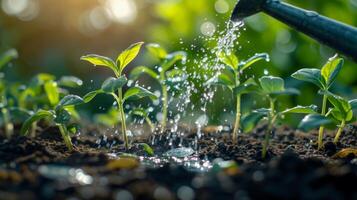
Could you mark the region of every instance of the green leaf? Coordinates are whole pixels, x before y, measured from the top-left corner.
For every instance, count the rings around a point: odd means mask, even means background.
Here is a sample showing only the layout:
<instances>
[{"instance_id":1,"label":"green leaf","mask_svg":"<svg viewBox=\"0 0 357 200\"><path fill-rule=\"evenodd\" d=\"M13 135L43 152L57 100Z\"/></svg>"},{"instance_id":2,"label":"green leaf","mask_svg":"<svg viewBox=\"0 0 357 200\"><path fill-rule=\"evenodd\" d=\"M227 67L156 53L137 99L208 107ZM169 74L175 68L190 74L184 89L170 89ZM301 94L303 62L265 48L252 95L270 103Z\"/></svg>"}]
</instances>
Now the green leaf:
<instances>
[{"instance_id":1,"label":"green leaf","mask_svg":"<svg viewBox=\"0 0 357 200\"><path fill-rule=\"evenodd\" d=\"M171 68L175 63L181 60L184 61L186 60L187 56L186 52L182 51L178 51L167 55L165 60L163 64L162 65L162 71L165 72Z\"/></svg>"},{"instance_id":2,"label":"green leaf","mask_svg":"<svg viewBox=\"0 0 357 200\"><path fill-rule=\"evenodd\" d=\"M56 77L53 75L45 73L41 73L37 75L31 80L30 86L34 87L43 85L45 83L49 81L55 81Z\"/></svg>"},{"instance_id":3,"label":"green leaf","mask_svg":"<svg viewBox=\"0 0 357 200\"><path fill-rule=\"evenodd\" d=\"M142 147L145 152L150 156L154 156L155 155L154 151L148 144L144 143L138 143L138 146Z\"/></svg>"},{"instance_id":4,"label":"green leaf","mask_svg":"<svg viewBox=\"0 0 357 200\"><path fill-rule=\"evenodd\" d=\"M123 87L127 82L127 79L124 75L118 78L111 77L105 80L102 85L101 88L101 90L107 93L112 93Z\"/></svg>"},{"instance_id":5,"label":"green leaf","mask_svg":"<svg viewBox=\"0 0 357 200\"><path fill-rule=\"evenodd\" d=\"M136 58L139 53L140 50L142 45L144 44L143 42L140 42L133 44L130 46L119 55L116 61L117 67L118 65L121 72L130 62L131 62Z\"/></svg>"},{"instance_id":6,"label":"green leaf","mask_svg":"<svg viewBox=\"0 0 357 200\"><path fill-rule=\"evenodd\" d=\"M150 53L159 59L165 59L168 53L167 52L167 51L158 44L151 43L151 44L146 45L146 47Z\"/></svg>"},{"instance_id":7,"label":"green leaf","mask_svg":"<svg viewBox=\"0 0 357 200\"><path fill-rule=\"evenodd\" d=\"M54 113L50 111L42 110L40 110L26 120L23 124L20 132L22 136L23 135L26 135L34 122L35 122L48 117L55 117Z\"/></svg>"},{"instance_id":8,"label":"green leaf","mask_svg":"<svg viewBox=\"0 0 357 200\"><path fill-rule=\"evenodd\" d=\"M94 90L96 91L92 91L86 94L83 98L84 103L87 103L91 101L99 94L104 93L102 90Z\"/></svg>"},{"instance_id":9,"label":"green leaf","mask_svg":"<svg viewBox=\"0 0 357 200\"><path fill-rule=\"evenodd\" d=\"M71 115L67 110L63 108L58 108L60 109L56 109L56 116L54 120L57 124L64 124L68 123L71 119Z\"/></svg>"},{"instance_id":10,"label":"green leaf","mask_svg":"<svg viewBox=\"0 0 357 200\"><path fill-rule=\"evenodd\" d=\"M264 53L258 53L260 54L256 54L252 57L247 60L240 63L238 67L239 71L243 71L255 63L261 60L269 61L269 59L270 59L268 54Z\"/></svg>"},{"instance_id":11,"label":"green leaf","mask_svg":"<svg viewBox=\"0 0 357 200\"><path fill-rule=\"evenodd\" d=\"M0 60L0 69L1 69L7 64L14 59L18 58L18 53L16 49L11 49L9 50L8 50L1 55Z\"/></svg>"},{"instance_id":12,"label":"green leaf","mask_svg":"<svg viewBox=\"0 0 357 200\"><path fill-rule=\"evenodd\" d=\"M274 95L299 95L300 93L301 92L294 88L287 88L282 91L279 91L271 93L269 94Z\"/></svg>"},{"instance_id":13,"label":"green leaf","mask_svg":"<svg viewBox=\"0 0 357 200\"><path fill-rule=\"evenodd\" d=\"M130 75L130 79L134 80L138 79L139 76L143 73L145 73L155 79L158 79L159 77L159 76L156 72L149 68L144 66L137 66L139 67L135 67L131 72Z\"/></svg>"},{"instance_id":14,"label":"green leaf","mask_svg":"<svg viewBox=\"0 0 357 200\"><path fill-rule=\"evenodd\" d=\"M153 100L157 99L157 96L153 94L153 93L146 89L139 86L135 86L126 91L126 92L123 99L124 101L130 98L134 98L138 99L146 97L148 97Z\"/></svg>"},{"instance_id":15,"label":"green leaf","mask_svg":"<svg viewBox=\"0 0 357 200\"><path fill-rule=\"evenodd\" d=\"M251 93L258 91L258 86L254 79L253 78L249 78L249 79L242 84L241 84L237 87L236 87L233 89L234 93L234 95L244 94Z\"/></svg>"},{"instance_id":16,"label":"green leaf","mask_svg":"<svg viewBox=\"0 0 357 200\"><path fill-rule=\"evenodd\" d=\"M222 73L220 74L215 76L208 80L205 84L206 85L221 85L229 87L233 87L234 86L234 82L235 81L231 80L231 77L224 73Z\"/></svg>"},{"instance_id":17,"label":"green leaf","mask_svg":"<svg viewBox=\"0 0 357 200\"><path fill-rule=\"evenodd\" d=\"M343 98L339 96L326 91L327 92L323 92L328 96L328 99L330 102L337 110L332 110L332 114L336 119L340 121L344 120L348 121L352 120L353 116L352 106L351 105L348 101Z\"/></svg>"},{"instance_id":18,"label":"green leaf","mask_svg":"<svg viewBox=\"0 0 357 200\"><path fill-rule=\"evenodd\" d=\"M102 56L94 54L90 54L90 55L83 56L79 59L89 62L95 66L100 66L110 68L115 74L119 74L119 69L117 69L115 62L111 59L107 57Z\"/></svg>"},{"instance_id":19,"label":"green leaf","mask_svg":"<svg viewBox=\"0 0 357 200\"><path fill-rule=\"evenodd\" d=\"M253 112L249 114L244 116L241 121L241 127L243 132L246 133L252 131L262 119L268 115L268 112L264 112L254 111Z\"/></svg>"},{"instance_id":20,"label":"green leaf","mask_svg":"<svg viewBox=\"0 0 357 200\"><path fill-rule=\"evenodd\" d=\"M331 119L330 121L327 117L317 114L310 114L306 116L305 116L300 123L298 127L301 130L305 132L306 132L312 129L331 123Z\"/></svg>"},{"instance_id":21,"label":"green leaf","mask_svg":"<svg viewBox=\"0 0 357 200\"><path fill-rule=\"evenodd\" d=\"M325 83L321 75L321 70L312 68L303 68L292 74L292 77L298 80L309 82L314 84L320 88L322 88L321 89L325 87Z\"/></svg>"},{"instance_id":22,"label":"green leaf","mask_svg":"<svg viewBox=\"0 0 357 200\"><path fill-rule=\"evenodd\" d=\"M282 114L292 113L305 114L317 114L317 109L319 108L315 105L305 106L299 106L301 105L297 106L292 108L290 108L282 112Z\"/></svg>"},{"instance_id":23,"label":"green leaf","mask_svg":"<svg viewBox=\"0 0 357 200\"><path fill-rule=\"evenodd\" d=\"M57 107L61 107L74 106L79 105L84 103L84 100L80 97L76 95L68 95L64 97L63 97L59 103Z\"/></svg>"},{"instance_id":24,"label":"green leaf","mask_svg":"<svg viewBox=\"0 0 357 200\"><path fill-rule=\"evenodd\" d=\"M331 86L335 80L338 74L342 68L343 64L344 64L344 60L336 55L334 57L330 58L326 64L325 64L321 70L321 74L325 81L327 85L327 87Z\"/></svg>"},{"instance_id":25,"label":"green leaf","mask_svg":"<svg viewBox=\"0 0 357 200\"><path fill-rule=\"evenodd\" d=\"M219 52L217 56L218 56L219 60L225 64L230 67L234 70L237 70L239 62L238 58L231 52L226 54L227 53L221 52Z\"/></svg>"},{"instance_id":26,"label":"green leaf","mask_svg":"<svg viewBox=\"0 0 357 200\"><path fill-rule=\"evenodd\" d=\"M130 113L130 114L135 115L140 117L144 117L144 118L148 117L148 113L145 109L141 108L137 108L133 109Z\"/></svg>"},{"instance_id":27,"label":"green leaf","mask_svg":"<svg viewBox=\"0 0 357 200\"><path fill-rule=\"evenodd\" d=\"M56 105L59 101L59 90L56 82L54 81L47 81L46 83L45 81L44 87L46 94L47 97L49 101L52 106Z\"/></svg>"},{"instance_id":28,"label":"green leaf","mask_svg":"<svg viewBox=\"0 0 357 200\"><path fill-rule=\"evenodd\" d=\"M264 76L259 79L261 87L263 91L264 92L268 94L279 92L283 92L285 89L284 85L284 81L283 79L279 77L269 76Z\"/></svg>"},{"instance_id":29,"label":"green leaf","mask_svg":"<svg viewBox=\"0 0 357 200\"><path fill-rule=\"evenodd\" d=\"M75 88L82 86L83 82L82 80L74 76L62 76L58 82L59 85L62 86L66 87Z\"/></svg>"}]
</instances>

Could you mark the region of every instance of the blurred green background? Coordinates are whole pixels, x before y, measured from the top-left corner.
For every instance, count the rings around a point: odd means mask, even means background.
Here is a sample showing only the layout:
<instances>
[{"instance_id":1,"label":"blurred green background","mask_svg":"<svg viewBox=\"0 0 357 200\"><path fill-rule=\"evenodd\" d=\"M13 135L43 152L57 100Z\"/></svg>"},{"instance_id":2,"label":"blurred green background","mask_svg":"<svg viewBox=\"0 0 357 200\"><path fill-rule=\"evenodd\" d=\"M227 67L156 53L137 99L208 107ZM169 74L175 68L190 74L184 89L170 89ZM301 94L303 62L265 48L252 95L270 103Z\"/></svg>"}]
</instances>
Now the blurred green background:
<instances>
[{"instance_id":1,"label":"blurred green background","mask_svg":"<svg viewBox=\"0 0 357 200\"><path fill-rule=\"evenodd\" d=\"M37 73L42 72L58 75L74 75L84 80L84 85L80 90L73 91L81 95L98 86L111 72L97 69L79 60L80 56L90 53L94 53L114 57L133 42L142 41L159 43L170 51L187 50L191 60L206 56L202 51L196 51L201 47L209 48L214 45L211 40L207 40L210 36L210 31L220 32L224 29L236 2L232 0L63 0L59 1L49 0L1 0L0 25L0 50L4 51L10 48L17 48L20 56L13 66L7 69L6 73L9 80L26 82ZM289 76L298 69L305 67L320 67L336 52L295 31L265 14L259 14L246 19L245 29L240 36L236 51L241 59L246 59L258 52L266 52L272 57L269 63L262 62L249 72L257 77L262 75L265 68L269 74L284 77L288 86L300 89L304 95L283 99L281 107L287 107L298 103L303 105L312 103L319 104L320 98L316 93L317 89L311 85L293 80ZM317 11L322 14L351 25L357 26L357 0L311 0L307 1L295 0L286 0L288 2L300 7ZM224 89L219 89L213 103L208 103L207 110L211 123L229 123L232 110L234 110L234 102ZM356 94L357 72L357 64L347 59L344 67L335 86L332 90L341 95L351 98ZM198 105L189 112L197 113L196 118L202 114L201 108L200 93L203 89L202 80L193 80L199 92L191 97L192 105ZM111 99L101 98L85 108L91 112L105 112L111 105ZM144 65L153 66L156 62L144 51L127 70L131 69L137 65ZM254 104L257 97L246 97L244 109L246 112ZM200 71L196 64L192 62L186 62L188 71ZM151 79L143 80L146 85L150 85Z\"/></svg>"}]
</instances>

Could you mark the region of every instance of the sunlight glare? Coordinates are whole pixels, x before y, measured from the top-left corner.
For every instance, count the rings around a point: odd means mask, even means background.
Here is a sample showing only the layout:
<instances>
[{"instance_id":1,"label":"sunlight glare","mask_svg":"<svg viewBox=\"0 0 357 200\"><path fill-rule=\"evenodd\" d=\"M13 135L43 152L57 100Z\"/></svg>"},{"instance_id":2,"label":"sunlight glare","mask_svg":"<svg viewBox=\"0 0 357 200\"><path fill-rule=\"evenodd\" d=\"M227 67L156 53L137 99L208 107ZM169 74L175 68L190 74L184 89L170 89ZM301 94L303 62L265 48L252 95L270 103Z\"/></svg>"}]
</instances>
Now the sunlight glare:
<instances>
[{"instance_id":1,"label":"sunlight glare","mask_svg":"<svg viewBox=\"0 0 357 200\"><path fill-rule=\"evenodd\" d=\"M137 7L134 1L132 0L108 0L105 2L105 6L112 21L120 23L127 24L132 22L136 19L137 13Z\"/></svg>"}]
</instances>

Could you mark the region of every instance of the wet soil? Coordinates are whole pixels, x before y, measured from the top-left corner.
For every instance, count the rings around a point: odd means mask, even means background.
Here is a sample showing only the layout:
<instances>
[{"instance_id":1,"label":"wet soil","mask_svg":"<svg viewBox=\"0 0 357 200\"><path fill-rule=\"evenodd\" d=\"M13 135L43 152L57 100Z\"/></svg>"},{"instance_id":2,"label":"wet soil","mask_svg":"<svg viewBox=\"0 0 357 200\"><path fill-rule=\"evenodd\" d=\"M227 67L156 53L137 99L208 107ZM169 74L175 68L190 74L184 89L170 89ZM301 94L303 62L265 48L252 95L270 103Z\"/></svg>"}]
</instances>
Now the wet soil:
<instances>
[{"instance_id":1,"label":"wet soil","mask_svg":"<svg viewBox=\"0 0 357 200\"><path fill-rule=\"evenodd\" d=\"M35 138L15 136L9 140L0 137L0 199L118 199L122 200L139 199L180 199L184 200L197 199L357 199L357 189L355 185L357 178L357 161L356 154L353 150L343 155L336 154L344 149L357 148L357 126L351 126L344 131L340 142L336 145L332 142L334 133L326 133L324 150L318 150L313 142L316 138L316 132L304 133L285 127L278 128L272 136L271 143L266 159L261 159L261 145L265 128L264 126L256 129L253 133L241 135L237 144L233 144L229 136L229 132L220 131L215 127L207 127L198 141L195 130L186 131L184 138L175 137L167 133L161 136L136 138L133 143L139 143L144 142L152 145L155 153L160 154L174 147L187 146L196 147L195 156L210 160L213 164L213 168L206 172L192 171L178 165L166 164L159 168L146 167L139 164L130 164L132 160L127 161L114 168L108 164L119 158L114 156L121 152L125 152L120 136L98 136L90 131L85 135L73 137L73 142L76 146L74 152L68 152L56 128L45 129ZM131 148L127 153L143 155L147 153L136 145ZM233 160L237 165L225 167L217 164L221 160ZM63 169L70 169L68 178L61 177Z\"/></svg>"}]
</instances>

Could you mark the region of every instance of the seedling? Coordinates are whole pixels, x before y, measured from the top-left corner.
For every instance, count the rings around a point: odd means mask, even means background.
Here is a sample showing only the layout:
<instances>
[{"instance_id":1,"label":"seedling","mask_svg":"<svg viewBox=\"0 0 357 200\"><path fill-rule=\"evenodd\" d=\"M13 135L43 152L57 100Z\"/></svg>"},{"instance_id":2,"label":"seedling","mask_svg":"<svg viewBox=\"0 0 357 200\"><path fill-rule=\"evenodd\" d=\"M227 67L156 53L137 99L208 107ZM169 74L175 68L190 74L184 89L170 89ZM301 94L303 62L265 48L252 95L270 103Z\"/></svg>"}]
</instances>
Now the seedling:
<instances>
[{"instance_id":1,"label":"seedling","mask_svg":"<svg viewBox=\"0 0 357 200\"><path fill-rule=\"evenodd\" d=\"M232 137L233 143L237 143L238 133L240 131L241 111L241 98L243 94L246 94L251 92L252 87L255 87L256 83L253 79L249 79L242 83L242 78L244 70L248 69L252 65L257 62L263 59L267 61L269 60L268 54L262 53L254 56L245 61L239 62L238 57L232 53L226 54L222 52L218 54L218 59L226 65L225 69L208 81L209 84L215 84L222 85L228 88L233 94L236 99L236 117Z\"/></svg>"},{"instance_id":2,"label":"seedling","mask_svg":"<svg viewBox=\"0 0 357 200\"><path fill-rule=\"evenodd\" d=\"M59 102L60 98L68 94L68 91L64 88L76 88L81 86L82 82L79 78L72 76L64 76L57 80L55 76L50 74L42 73L35 76L30 82L27 86L22 86L20 90L15 92L15 96L17 100L18 105L17 105L19 109L31 111L35 112L40 109L54 109ZM35 136L37 124L33 122L31 130L31 136Z\"/></svg>"},{"instance_id":3,"label":"seedling","mask_svg":"<svg viewBox=\"0 0 357 200\"><path fill-rule=\"evenodd\" d=\"M25 121L21 129L21 135L28 135L29 130L32 126L32 124L43 119L49 119L56 124L60 131L62 137L68 150L71 151L73 150L73 146L68 128L69 127L72 116L71 110L73 110L75 106L84 103L83 99L81 97L74 95L67 95L59 101L59 102L55 107L55 109L43 110L39 110Z\"/></svg>"},{"instance_id":4,"label":"seedling","mask_svg":"<svg viewBox=\"0 0 357 200\"><path fill-rule=\"evenodd\" d=\"M343 130L347 124L353 123L356 119L354 116L355 113L353 111L357 109L357 99L351 100L349 101L341 97L326 91L319 91L324 95L326 95L329 101L333 106L324 116L319 115L315 114L311 114L305 117L303 121L302 121L298 127L306 131L316 127L316 126L330 124L334 122L338 123L337 127L338 127L334 140L334 144L338 142Z\"/></svg>"},{"instance_id":5,"label":"seedling","mask_svg":"<svg viewBox=\"0 0 357 200\"><path fill-rule=\"evenodd\" d=\"M270 108L262 108L254 111L250 114L244 117L242 121L243 129L244 131L249 132L253 128L254 128L257 123L265 117L268 119L268 127L265 133L265 137L264 142L262 148L262 158L265 159L270 140L270 136L277 120L282 114L287 113L287 111L277 112L275 105L278 97L282 95L295 95L300 93L295 89L289 88L285 88L285 84L283 79L279 77L269 76L264 76L259 79L260 87L257 92L267 97L269 102ZM303 108L306 109L308 108Z\"/></svg>"},{"instance_id":6,"label":"seedling","mask_svg":"<svg viewBox=\"0 0 357 200\"><path fill-rule=\"evenodd\" d=\"M137 79L140 75L144 73L150 76L156 80L160 83L162 92L161 96L162 104L162 116L160 124L161 126L161 131L165 130L167 121L168 114L168 110L169 98L168 93L170 89L174 89L170 83L172 83L172 80L177 79L183 80L184 72L178 68L174 68L174 65L179 61L186 61L186 53L182 51L179 51L171 53L167 53L167 51L158 44L149 44L145 46L151 54L160 60L160 66L156 71L150 68L145 66L141 66L137 67L131 72L130 77L132 80Z\"/></svg>"},{"instance_id":7,"label":"seedling","mask_svg":"<svg viewBox=\"0 0 357 200\"><path fill-rule=\"evenodd\" d=\"M3 119L5 135L8 138L12 136L14 127L10 119L11 119L10 113L8 107L8 103L6 95L7 91L7 87L8 87L4 79L3 80L4 74L0 73L0 106L1 112ZM0 58L0 70L8 64L9 62L18 57L18 53L15 49L11 49L2 54Z\"/></svg>"},{"instance_id":8,"label":"seedling","mask_svg":"<svg viewBox=\"0 0 357 200\"><path fill-rule=\"evenodd\" d=\"M129 150L129 144L127 135L126 122L126 116L124 110L124 103L129 99L138 99L146 97L150 97L152 99L158 98L152 93L146 89L139 86L135 86L130 88L123 94L123 87L127 82L127 78L122 73L125 68L138 54L143 44L144 43L140 42L132 45L120 54L117 58L115 63L112 59L106 57L92 54L86 56L82 56L81 59L89 62L97 66L101 66L109 68L113 71L116 77L111 77L105 80L102 85L100 89L90 92L83 97L83 98L86 103L89 102L96 96L103 93L113 96L118 106L119 116L120 114L121 127L124 138L125 148Z\"/></svg>"},{"instance_id":9,"label":"seedling","mask_svg":"<svg viewBox=\"0 0 357 200\"><path fill-rule=\"evenodd\" d=\"M334 82L343 65L344 61L341 57L340 59L336 54L335 56L329 59L327 63L323 66L321 70L320 69L308 68L301 69L296 72L292 75L293 78L304 81L312 83L319 87L320 90L328 92L330 88ZM318 149L321 149L323 145L324 126L323 125L319 127L318 144ZM323 94L323 98L322 103L321 114L323 117L326 113L327 109L327 101L328 97L324 92Z\"/></svg>"}]
</instances>

